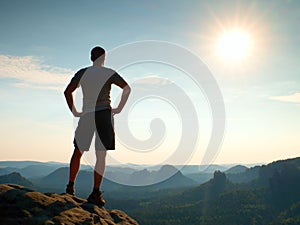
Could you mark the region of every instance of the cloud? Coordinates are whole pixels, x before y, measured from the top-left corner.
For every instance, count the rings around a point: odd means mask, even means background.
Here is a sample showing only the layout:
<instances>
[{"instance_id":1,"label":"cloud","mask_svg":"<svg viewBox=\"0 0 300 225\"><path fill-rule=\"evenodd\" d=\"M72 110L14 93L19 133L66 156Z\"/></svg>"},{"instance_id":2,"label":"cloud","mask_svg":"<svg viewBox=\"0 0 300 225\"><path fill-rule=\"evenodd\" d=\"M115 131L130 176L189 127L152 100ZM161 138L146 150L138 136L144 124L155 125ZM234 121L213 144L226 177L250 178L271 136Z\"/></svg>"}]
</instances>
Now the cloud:
<instances>
[{"instance_id":1,"label":"cloud","mask_svg":"<svg viewBox=\"0 0 300 225\"><path fill-rule=\"evenodd\" d=\"M280 101L285 102L300 103L300 92L295 93L290 95L282 96L276 96L270 97L270 99Z\"/></svg>"},{"instance_id":2,"label":"cloud","mask_svg":"<svg viewBox=\"0 0 300 225\"><path fill-rule=\"evenodd\" d=\"M66 86L67 83L70 78L70 75L74 74L73 70L58 67L54 67L44 64L39 58L31 56L16 56L0 55L0 78L6 78L15 79L16 81L14 85L18 87L35 88L41 89L56 90L62 90L62 88Z\"/></svg>"},{"instance_id":3,"label":"cloud","mask_svg":"<svg viewBox=\"0 0 300 225\"><path fill-rule=\"evenodd\" d=\"M168 85L172 83L171 81L165 78L154 75L150 75L152 76L142 77L144 78L139 78L135 79L135 83L137 84L148 85L154 85L159 86L157 85L161 86Z\"/></svg>"}]
</instances>

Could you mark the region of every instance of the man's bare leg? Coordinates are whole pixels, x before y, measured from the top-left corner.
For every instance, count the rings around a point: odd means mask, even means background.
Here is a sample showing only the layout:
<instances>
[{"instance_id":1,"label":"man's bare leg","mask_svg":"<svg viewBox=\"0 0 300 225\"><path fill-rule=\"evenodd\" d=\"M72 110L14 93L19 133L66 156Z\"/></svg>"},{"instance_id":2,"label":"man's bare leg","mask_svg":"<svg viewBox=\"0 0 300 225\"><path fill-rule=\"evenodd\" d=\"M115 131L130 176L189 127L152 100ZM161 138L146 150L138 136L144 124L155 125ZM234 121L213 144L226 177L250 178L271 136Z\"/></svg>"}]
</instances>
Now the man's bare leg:
<instances>
[{"instance_id":1,"label":"man's bare leg","mask_svg":"<svg viewBox=\"0 0 300 225\"><path fill-rule=\"evenodd\" d=\"M73 155L72 155L70 163L70 167L69 182L74 183L77 176L78 172L80 168L80 162L82 154L82 152L78 149L74 149Z\"/></svg>"},{"instance_id":2,"label":"man's bare leg","mask_svg":"<svg viewBox=\"0 0 300 225\"><path fill-rule=\"evenodd\" d=\"M98 150L100 151L96 151L96 162L94 170L94 190L99 190L102 183L105 169L106 163L106 151L102 151Z\"/></svg>"},{"instance_id":3,"label":"man's bare leg","mask_svg":"<svg viewBox=\"0 0 300 225\"><path fill-rule=\"evenodd\" d=\"M105 165L106 151L98 151L100 150L96 151L96 162L94 170L94 187L92 192L89 196L87 200L88 200L88 202L95 204L101 207L105 205L105 201L102 197L102 192L100 191L100 187L102 183L105 169Z\"/></svg>"},{"instance_id":4,"label":"man's bare leg","mask_svg":"<svg viewBox=\"0 0 300 225\"><path fill-rule=\"evenodd\" d=\"M71 158L70 165L69 182L67 185L66 192L67 193L73 195L75 194L74 183L76 179L80 166L80 162L82 154L82 152L78 149L75 148L73 154Z\"/></svg>"}]
</instances>

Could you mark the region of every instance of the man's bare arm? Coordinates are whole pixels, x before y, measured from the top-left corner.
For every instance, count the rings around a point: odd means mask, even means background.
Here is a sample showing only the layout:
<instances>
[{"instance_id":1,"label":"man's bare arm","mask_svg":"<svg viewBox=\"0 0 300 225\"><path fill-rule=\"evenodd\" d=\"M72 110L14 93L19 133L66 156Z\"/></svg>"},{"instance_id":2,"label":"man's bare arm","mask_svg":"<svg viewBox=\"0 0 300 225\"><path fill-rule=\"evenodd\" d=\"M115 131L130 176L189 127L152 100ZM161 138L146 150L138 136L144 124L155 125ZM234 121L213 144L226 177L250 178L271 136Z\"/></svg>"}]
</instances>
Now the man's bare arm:
<instances>
[{"instance_id":1,"label":"man's bare arm","mask_svg":"<svg viewBox=\"0 0 300 225\"><path fill-rule=\"evenodd\" d=\"M71 82L70 82L68 86L66 88L64 92L65 97L69 108L72 113L75 117L79 117L83 114L82 113L78 113L74 105L73 97L72 93L75 91L78 86L75 83Z\"/></svg>"},{"instance_id":2,"label":"man's bare arm","mask_svg":"<svg viewBox=\"0 0 300 225\"><path fill-rule=\"evenodd\" d=\"M118 108L113 108L112 110L112 114L114 115L120 113L125 105L127 101L131 91L131 87L130 89L129 85L126 85L123 89L123 90L120 102L118 106L116 107Z\"/></svg>"}]
</instances>

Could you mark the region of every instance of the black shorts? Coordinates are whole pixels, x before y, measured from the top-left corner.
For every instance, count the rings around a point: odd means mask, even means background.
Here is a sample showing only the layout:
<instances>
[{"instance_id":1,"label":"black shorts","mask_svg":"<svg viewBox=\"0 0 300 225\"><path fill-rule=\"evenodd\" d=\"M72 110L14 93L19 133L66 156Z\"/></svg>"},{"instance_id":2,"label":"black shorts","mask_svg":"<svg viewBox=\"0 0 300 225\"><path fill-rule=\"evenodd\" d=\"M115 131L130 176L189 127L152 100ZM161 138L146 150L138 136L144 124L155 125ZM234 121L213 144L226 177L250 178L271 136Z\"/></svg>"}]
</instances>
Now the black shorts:
<instances>
[{"instance_id":1,"label":"black shorts","mask_svg":"<svg viewBox=\"0 0 300 225\"><path fill-rule=\"evenodd\" d=\"M115 142L114 123L112 114L110 109L101 110L84 114L79 120L78 125L76 129L73 143L75 148L81 151L88 151L90 147L92 139L95 133L95 150L115 150Z\"/></svg>"}]
</instances>

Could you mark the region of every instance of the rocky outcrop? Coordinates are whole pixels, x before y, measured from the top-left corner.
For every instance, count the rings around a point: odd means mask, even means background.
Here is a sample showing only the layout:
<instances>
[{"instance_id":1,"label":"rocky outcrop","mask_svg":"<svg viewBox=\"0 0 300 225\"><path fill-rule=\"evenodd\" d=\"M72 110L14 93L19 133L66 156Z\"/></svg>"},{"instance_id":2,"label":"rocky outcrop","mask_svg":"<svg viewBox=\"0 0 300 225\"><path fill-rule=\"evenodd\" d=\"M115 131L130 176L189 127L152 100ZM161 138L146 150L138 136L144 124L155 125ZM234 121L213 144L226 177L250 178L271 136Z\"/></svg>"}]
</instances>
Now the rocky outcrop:
<instances>
[{"instance_id":1,"label":"rocky outcrop","mask_svg":"<svg viewBox=\"0 0 300 225\"><path fill-rule=\"evenodd\" d=\"M67 225L72 224L91 224L112 225L116 224L123 225L137 225L138 223L123 212L118 210L107 210L103 207L101 208L95 205L87 203L86 199L83 199L65 194L42 193L31 190L19 185L13 184L2 184L0 187L0 224L63 224Z\"/></svg>"}]
</instances>

